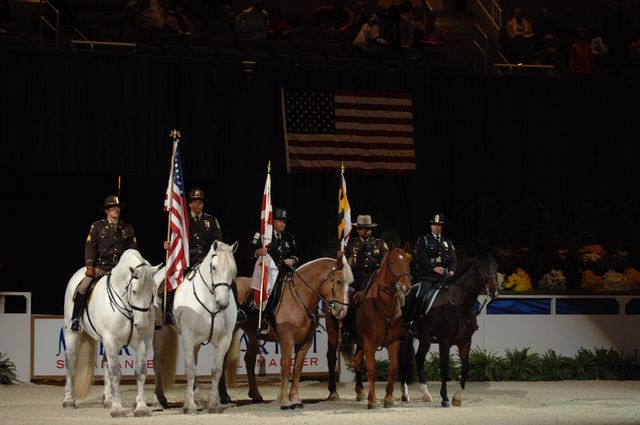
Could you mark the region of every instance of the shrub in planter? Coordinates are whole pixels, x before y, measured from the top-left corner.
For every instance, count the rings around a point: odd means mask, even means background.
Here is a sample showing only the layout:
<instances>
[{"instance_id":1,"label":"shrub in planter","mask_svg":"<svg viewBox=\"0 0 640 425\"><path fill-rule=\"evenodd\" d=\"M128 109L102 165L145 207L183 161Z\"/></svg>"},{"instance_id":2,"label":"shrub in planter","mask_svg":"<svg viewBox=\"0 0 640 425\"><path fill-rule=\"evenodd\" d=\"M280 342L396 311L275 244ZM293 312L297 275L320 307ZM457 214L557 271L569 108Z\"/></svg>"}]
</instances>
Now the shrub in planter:
<instances>
[{"instance_id":1,"label":"shrub in planter","mask_svg":"<svg viewBox=\"0 0 640 425\"><path fill-rule=\"evenodd\" d=\"M16 370L16 366L11 360L7 358L5 354L0 353L0 384L6 385L11 384L17 382Z\"/></svg>"},{"instance_id":2,"label":"shrub in planter","mask_svg":"<svg viewBox=\"0 0 640 425\"><path fill-rule=\"evenodd\" d=\"M547 381L554 381L570 379L573 377L575 369L574 359L560 355L551 349L541 356L540 361L541 370L540 379Z\"/></svg>"},{"instance_id":3,"label":"shrub in planter","mask_svg":"<svg viewBox=\"0 0 640 425\"><path fill-rule=\"evenodd\" d=\"M517 381L533 381L540 380L541 370L541 362L540 355L537 353L528 354L529 347L519 350L515 348L513 350L507 349L505 351L506 369L506 379Z\"/></svg>"},{"instance_id":4,"label":"shrub in planter","mask_svg":"<svg viewBox=\"0 0 640 425\"><path fill-rule=\"evenodd\" d=\"M504 380L507 373L507 368L504 360L493 352L474 348L470 354L470 361L469 380L474 381L497 381Z\"/></svg>"}]
</instances>

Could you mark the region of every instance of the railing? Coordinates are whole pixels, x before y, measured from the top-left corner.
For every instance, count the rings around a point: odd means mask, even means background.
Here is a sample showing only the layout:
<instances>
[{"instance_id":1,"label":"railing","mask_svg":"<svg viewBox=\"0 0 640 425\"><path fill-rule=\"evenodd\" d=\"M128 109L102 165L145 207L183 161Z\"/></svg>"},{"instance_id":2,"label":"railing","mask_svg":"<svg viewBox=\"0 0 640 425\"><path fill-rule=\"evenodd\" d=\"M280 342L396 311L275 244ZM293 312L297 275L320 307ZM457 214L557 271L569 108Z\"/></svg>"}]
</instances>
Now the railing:
<instances>
[{"instance_id":1,"label":"railing","mask_svg":"<svg viewBox=\"0 0 640 425\"><path fill-rule=\"evenodd\" d=\"M59 33L60 14L59 10L55 7L47 0L40 0L39 7L40 21L39 34L39 38L40 48L42 48L43 40L43 25L45 25L55 32L56 48L57 50L59 47ZM43 8L49 8L49 10L55 14L55 26L44 16L43 12Z\"/></svg>"},{"instance_id":2,"label":"railing","mask_svg":"<svg viewBox=\"0 0 640 425\"><path fill-rule=\"evenodd\" d=\"M476 61L477 53L478 51L484 58L484 75L487 76L489 71L489 60L488 56L489 52L489 42L487 33L482 29L478 23L474 23L476 29L481 36L483 40L483 46L474 38L473 43L476 49L474 51L474 70L477 65Z\"/></svg>"},{"instance_id":3,"label":"railing","mask_svg":"<svg viewBox=\"0 0 640 425\"><path fill-rule=\"evenodd\" d=\"M117 47L132 48L134 54L137 52L137 44L135 43L118 42L98 41L93 41L88 39L86 40L71 40L72 49L76 49L79 46L89 46L91 51L94 51L96 46L104 46Z\"/></svg>"},{"instance_id":4,"label":"railing","mask_svg":"<svg viewBox=\"0 0 640 425\"><path fill-rule=\"evenodd\" d=\"M552 65L538 65L516 64L493 64L493 74L497 76L529 75L544 75L548 77L554 76L555 67Z\"/></svg>"},{"instance_id":5,"label":"railing","mask_svg":"<svg viewBox=\"0 0 640 425\"><path fill-rule=\"evenodd\" d=\"M502 10L496 2L492 0L491 11L490 13L481 0L475 0L476 4L478 5L480 9L489 20L495 29L495 30L499 32L501 28L502 22Z\"/></svg>"}]
</instances>

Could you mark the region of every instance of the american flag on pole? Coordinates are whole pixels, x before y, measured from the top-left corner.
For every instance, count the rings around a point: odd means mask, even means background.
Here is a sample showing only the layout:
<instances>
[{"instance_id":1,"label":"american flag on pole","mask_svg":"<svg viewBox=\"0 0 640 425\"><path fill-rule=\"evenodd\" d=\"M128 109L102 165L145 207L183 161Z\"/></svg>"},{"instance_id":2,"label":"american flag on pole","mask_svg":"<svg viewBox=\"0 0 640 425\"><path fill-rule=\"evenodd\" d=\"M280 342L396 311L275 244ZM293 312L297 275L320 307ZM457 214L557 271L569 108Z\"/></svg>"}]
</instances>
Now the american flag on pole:
<instances>
[{"instance_id":1,"label":"american flag on pole","mask_svg":"<svg viewBox=\"0 0 640 425\"><path fill-rule=\"evenodd\" d=\"M351 225L351 211L347 196L346 181L344 177L344 173L341 173L341 184L339 190L339 201L338 216L339 220L338 231L338 237L340 241L340 248L343 252L348 243L352 226Z\"/></svg>"},{"instance_id":2,"label":"american flag on pole","mask_svg":"<svg viewBox=\"0 0 640 425\"><path fill-rule=\"evenodd\" d=\"M363 92L340 90L332 91L315 91L295 90L283 88L281 92L285 140L288 172L333 172L340 168L340 162L344 161L351 172L366 174L399 174L415 172L416 168L413 130L413 108L412 99L408 94Z\"/></svg>"},{"instance_id":3,"label":"american flag on pole","mask_svg":"<svg viewBox=\"0 0 640 425\"><path fill-rule=\"evenodd\" d=\"M186 197L181 162L179 146L177 146L175 156L173 163L173 169L170 177L164 203L164 210L169 212L170 216L170 245L166 269L167 279L167 289L171 291L177 288L182 281L184 271L189 265L189 224ZM172 195L172 201L169 207L168 197Z\"/></svg>"}]
</instances>

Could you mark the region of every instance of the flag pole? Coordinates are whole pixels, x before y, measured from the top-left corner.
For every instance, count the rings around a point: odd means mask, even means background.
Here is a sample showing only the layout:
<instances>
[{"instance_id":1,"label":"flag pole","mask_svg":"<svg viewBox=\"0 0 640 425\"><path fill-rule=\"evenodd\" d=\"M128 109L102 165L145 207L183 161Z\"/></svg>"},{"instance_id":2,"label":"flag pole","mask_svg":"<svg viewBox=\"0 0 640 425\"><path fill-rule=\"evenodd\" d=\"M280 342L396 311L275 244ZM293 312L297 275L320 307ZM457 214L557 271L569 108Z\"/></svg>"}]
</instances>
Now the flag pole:
<instances>
[{"instance_id":1,"label":"flag pole","mask_svg":"<svg viewBox=\"0 0 640 425\"><path fill-rule=\"evenodd\" d=\"M167 204L168 219L167 228L167 236L166 240L170 243L172 214L173 198L173 184L175 160L178 144L181 136L179 130L173 129L169 135L172 141L172 151L169 180ZM166 272L169 259L170 249L166 250L165 263L165 273L163 299L163 310L162 323L164 324L166 315L167 293L167 287L168 275Z\"/></svg>"},{"instance_id":2,"label":"flag pole","mask_svg":"<svg viewBox=\"0 0 640 425\"><path fill-rule=\"evenodd\" d=\"M265 264L265 259L262 255L261 271L260 292L260 305L259 309L258 332L259 332L261 327L262 321L263 300L264 286ZM271 193L270 185L269 183L265 212L265 217L263 217L263 224L261 227L266 230L269 220L269 209ZM268 161L267 172L267 177L269 180L271 166L270 161ZM262 246L264 249L264 232L263 230L262 239Z\"/></svg>"}]
</instances>

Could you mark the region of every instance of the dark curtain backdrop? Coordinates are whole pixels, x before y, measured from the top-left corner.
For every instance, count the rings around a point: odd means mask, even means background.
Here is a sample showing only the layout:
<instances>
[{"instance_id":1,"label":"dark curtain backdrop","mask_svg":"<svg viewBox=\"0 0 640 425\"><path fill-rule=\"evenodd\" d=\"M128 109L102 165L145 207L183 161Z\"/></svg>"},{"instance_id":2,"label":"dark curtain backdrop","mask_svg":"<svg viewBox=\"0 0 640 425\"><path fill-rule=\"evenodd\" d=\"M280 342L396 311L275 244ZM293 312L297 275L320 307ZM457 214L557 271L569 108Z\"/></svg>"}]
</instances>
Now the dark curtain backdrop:
<instances>
[{"instance_id":1,"label":"dark curtain backdrop","mask_svg":"<svg viewBox=\"0 0 640 425\"><path fill-rule=\"evenodd\" d=\"M412 242L427 228L427 215L436 210L446 214L445 232L462 251L483 248L530 246L542 250L594 241L613 248L635 249L639 241L640 194L638 188L640 89L635 82L529 78L506 79L425 74L417 71L351 69L303 66L257 65L250 80L239 65L200 60L57 52L0 50L0 122L3 243L0 249L0 290L32 290L35 313L61 313L64 288L70 275L83 264L83 245L90 223L105 216L99 208L105 196L116 192L117 176L122 175L123 219L133 224L143 256L156 264L164 260L161 244L166 235L166 218L161 208L168 177L170 154L169 130L180 129L186 185L202 187L211 199L204 208L220 218L225 242L241 242L236 258L242 274L250 271L246 244L257 228L267 160L272 160L273 204L289 209L289 228L296 236L303 261L336 252L338 175L286 175L280 100L280 87L335 88L410 92L414 99L417 174L401 176L346 176L353 217L369 213L380 225L379 234L397 243Z\"/></svg>"}]
</instances>

